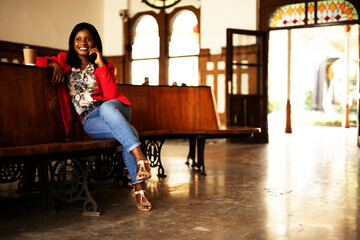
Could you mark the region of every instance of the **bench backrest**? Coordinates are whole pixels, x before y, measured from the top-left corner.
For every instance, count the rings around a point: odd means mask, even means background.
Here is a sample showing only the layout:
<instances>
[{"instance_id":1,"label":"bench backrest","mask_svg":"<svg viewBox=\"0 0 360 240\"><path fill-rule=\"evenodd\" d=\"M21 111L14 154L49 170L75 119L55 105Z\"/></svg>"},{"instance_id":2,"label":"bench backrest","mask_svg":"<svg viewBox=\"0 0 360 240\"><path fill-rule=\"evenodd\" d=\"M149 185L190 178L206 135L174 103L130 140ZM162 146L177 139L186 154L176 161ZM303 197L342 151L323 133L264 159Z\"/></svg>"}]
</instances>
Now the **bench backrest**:
<instances>
[{"instance_id":1,"label":"bench backrest","mask_svg":"<svg viewBox=\"0 0 360 240\"><path fill-rule=\"evenodd\" d=\"M219 117L215 107L213 95L210 87L203 86L199 87L186 87L164 86L146 86L124 85L118 85L118 89L129 99L132 104L132 125L139 131L162 130L219 130Z\"/></svg>"},{"instance_id":2,"label":"bench backrest","mask_svg":"<svg viewBox=\"0 0 360 240\"><path fill-rule=\"evenodd\" d=\"M55 142L60 141L64 141L66 137L62 120L56 88L50 82L52 75L51 69L36 67L32 67L16 64L0 63L0 133L0 147L7 146L15 146Z\"/></svg>"},{"instance_id":3,"label":"bench backrest","mask_svg":"<svg viewBox=\"0 0 360 240\"><path fill-rule=\"evenodd\" d=\"M66 137L62 120L56 87L51 84L52 70L48 68L32 67L17 64L5 63L0 63L0 139L0 147L17 146L65 141ZM132 123L138 131L165 130L219 130L219 117L216 111L212 92L209 87L186 87L118 85L119 90L132 102ZM82 137L82 131L75 127L72 139Z\"/></svg>"}]
</instances>

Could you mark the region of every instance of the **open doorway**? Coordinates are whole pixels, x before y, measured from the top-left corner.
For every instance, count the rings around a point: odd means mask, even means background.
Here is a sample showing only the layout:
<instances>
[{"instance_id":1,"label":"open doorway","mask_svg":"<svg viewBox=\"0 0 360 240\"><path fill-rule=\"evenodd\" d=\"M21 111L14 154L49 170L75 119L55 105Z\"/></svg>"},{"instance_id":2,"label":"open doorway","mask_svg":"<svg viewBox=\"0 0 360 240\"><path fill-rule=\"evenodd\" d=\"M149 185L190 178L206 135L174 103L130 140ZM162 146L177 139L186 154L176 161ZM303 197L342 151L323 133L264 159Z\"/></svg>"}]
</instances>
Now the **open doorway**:
<instances>
[{"instance_id":1,"label":"open doorway","mask_svg":"<svg viewBox=\"0 0 360 240\"><path fill-rule=\"evenodd\" d=\"M269 85L269 128L278 127L285 128L286 114L286 102L289 97L291 104L291 119L293 123L301 123L332 126L343 126L345 119L345 107L347 101L349 108L349 118L350 126L356 127L357 123L358 78L359 50L359 25L352 25L349 32L345 26L338 26L304 28L285 30L270 31L269 48L269 73L268 77ZM288 90L288 38L290 37L290 90Z\"/></svg>"}]
</instances>

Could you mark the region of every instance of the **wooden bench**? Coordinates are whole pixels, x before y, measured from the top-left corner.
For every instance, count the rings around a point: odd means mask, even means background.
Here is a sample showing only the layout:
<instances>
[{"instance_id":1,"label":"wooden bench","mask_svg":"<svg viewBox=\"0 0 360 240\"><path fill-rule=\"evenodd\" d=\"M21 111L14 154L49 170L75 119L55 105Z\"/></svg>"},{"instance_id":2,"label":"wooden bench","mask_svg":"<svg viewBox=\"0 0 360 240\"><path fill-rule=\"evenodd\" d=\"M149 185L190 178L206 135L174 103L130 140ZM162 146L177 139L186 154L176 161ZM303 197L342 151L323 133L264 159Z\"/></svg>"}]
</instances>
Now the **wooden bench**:
<instances>
[{"instance_id":1,"label":"wooden bench","mask_svg":"<svg viewBox=\"0 0 360 240\"><path fill-rule=\"evenodd\" d=\"M1 126L0 151L0 159L1 167L0 182L12 182L20 180L20 186L24 189L33 186L36 166L38 175L38 181L44 206L52 206L54 196L66 202L84 200L84 214L98 215L97 206L88 189L88 176L98 181L115 177L117 184L126 184L127 175L123 170L119 145L116 140L94 140L82 134L81 128L76 128L71 136L65 135L56 88L50 84L52 70L47 68L33 67L8 63L0 63L1 88L0 93ZM132 103L132 123L139 132L143 150L150 162L152 167L158 167L159 176L165 176L161 160L161 147L166 139L190 139L190 149L188 159L193 159L193 166L205 174L204 152L205 142L207 138L240 137L250 137L261 130L257 128L247 127L231 129L223 129L219 127L219 120L210 87L184 87L119 85L119 90L127 96ZM195 160L196 142L198 148L197 161ZM78 186L72 191L68 190L73 186Z\"/></svg>"},{"instance_id":2,"label":"wooden bench","mask_svg":"<svg viewBox=\"0 0 360 240\"><path fill-rule=\"evenodd\" d=\"M56 87L51 85L52 70L48 68L32 67L16 64L0 63L0 112L1 135L0 142L0 161L1 167L0 182L12 182L20 180L19 188L24 189L37 185L40 189L43 207L51 207L54 203L54 197L66 202L71 202L84 199L84 214L98 215L97 204L90 194L88 187L88 178L101 179L107 179L114 176L120 181L122 176L121 156L118 142L112 139L108 140L94 140L82 135L80 129L76 127L71 136L66 136L62 120ZM36 168L38 181L34 181Z\"/></svg>"},{"instance_id":3,"label":"wooden bench","mask_svg":"<svg viewBox=\"0 0 360 240\"><path fill-rule=\"evenodd\" d=\"M188 165L190 158L193 162L192 166L196 167L203 175L206 175L205 168L204 151L206 139L215 138L228 138L232 137L239 138L250 138L255 134L260 132L260 128L256 127L235 127L229 128L220 126L219 116L217 112L213 95L210 87L203 86L197 87L154 86L118 85L118 89L129 99L132 104L132 118L131 123L139 132L140 138L143 142L142 147L150 162L152 167L158 167L158 175L164 177L164 169L161 162L161 147L166 139L189 139L189 153L187 163ZM196 151L197 145L197 161L195 157Z\"/></svg>"}]
</instances>

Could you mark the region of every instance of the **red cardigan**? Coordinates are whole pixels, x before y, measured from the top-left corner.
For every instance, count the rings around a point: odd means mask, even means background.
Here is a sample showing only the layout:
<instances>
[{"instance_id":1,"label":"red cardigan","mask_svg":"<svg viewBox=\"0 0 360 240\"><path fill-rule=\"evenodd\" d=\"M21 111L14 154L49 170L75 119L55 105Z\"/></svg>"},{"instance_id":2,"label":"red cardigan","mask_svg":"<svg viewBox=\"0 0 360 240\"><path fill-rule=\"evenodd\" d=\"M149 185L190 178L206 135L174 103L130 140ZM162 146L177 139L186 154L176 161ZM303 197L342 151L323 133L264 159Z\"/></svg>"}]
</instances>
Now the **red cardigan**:
<instances>
[{"instance_id":1,"label":"red cardigan","mask_svg":"<svg viewBox=\"0 0 360 240\"><path fill-rule=\"evenodd\" d=\"M94 70L95 77L98 87L98 89L91 95L94 99L106 101L107 100L116 99L127 105L131 105L128 99L122 94L118 90L114 74L114 66L111 62L107 62L107 65L99 67ZM64 125L67 136L72 130L72 116L75 111L71 102L70 97L66 83L61 83L63 84L58 84L58 94L62 115ZM65 75L72 67L66 64L66 57L68 53L64 52L60 52L57 56L47 57L37 57L36 64L38 66L47 67L47 60L58 62L63 68ZM76 113L80 122L81 120L80 116Z\"/></svg>"}]
</instances>

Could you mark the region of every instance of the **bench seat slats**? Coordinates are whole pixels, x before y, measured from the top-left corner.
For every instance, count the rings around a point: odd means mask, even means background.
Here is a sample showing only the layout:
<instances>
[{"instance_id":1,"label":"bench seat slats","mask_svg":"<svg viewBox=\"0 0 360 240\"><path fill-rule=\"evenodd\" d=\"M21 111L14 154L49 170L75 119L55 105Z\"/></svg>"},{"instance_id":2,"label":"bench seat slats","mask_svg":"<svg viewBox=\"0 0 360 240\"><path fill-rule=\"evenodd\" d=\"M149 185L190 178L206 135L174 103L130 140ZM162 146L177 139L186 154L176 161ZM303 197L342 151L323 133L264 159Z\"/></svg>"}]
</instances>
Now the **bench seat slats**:
<instances>
[{"instance_id":1,"label":"bench seat slats","mask_svg":"<svg viewBox=\"0 0 360 240\"><path fill-rule=\"evenodd\" d=\"M54 143L42 144L29 145L8 147L0 147L0 157L8 157L23 156L32 155L47 154L69 152L76 151L80 151L94 149L101 149L118 146L119 144L115 139L108 140L94 140L74 141Z\"/></svg>"},{"instance_id":2,"label":"bench seat slats","mask_svg":"<svg viewBox=\"0 0 360 240\"><path fill-rule=\"evenodd\" d=\"M171 132L168 130L152 130L150 131L145 131L139 132L139 136L141 137L156 136L168 135Z\"/></svg>"},{"instance_id":3,"label":"bench seat slats","mask_svg":"<svg viewBox=\"0 0 360 240\"><path fill-rule=\"evenodd\" d=\"M210 130L206 132L209 134L232 134L230 135L237 134L245 134L260 133L261 131L261 129L260 128L252 127L223 127L218 130Z\"/></svg>"}]
</instances>

